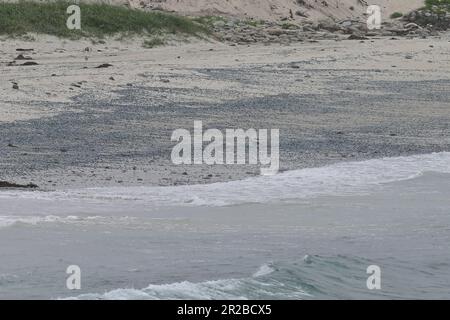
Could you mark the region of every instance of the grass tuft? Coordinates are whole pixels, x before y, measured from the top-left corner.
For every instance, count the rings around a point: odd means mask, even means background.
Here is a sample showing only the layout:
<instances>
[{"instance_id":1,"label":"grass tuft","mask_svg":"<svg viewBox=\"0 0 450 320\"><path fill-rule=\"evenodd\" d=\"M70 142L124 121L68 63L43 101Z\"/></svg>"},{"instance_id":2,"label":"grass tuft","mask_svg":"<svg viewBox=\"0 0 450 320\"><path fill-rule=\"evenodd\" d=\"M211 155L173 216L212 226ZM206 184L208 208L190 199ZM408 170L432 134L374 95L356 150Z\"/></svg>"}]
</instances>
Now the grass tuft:
<instances>
[{"instance_id":1,"label":"grass tuft","mask_svg":"<svg viewBox=\"0 0 450 320\"><path fill-rule=\"evenodd\" d=\"M151 39L145 40L143 43L143 47L148 49L164 45L165 43L164 39L160 37L154 37Z\"/></svg>"},{"instance_id":2,"label":"grass tuft","mask_svg":"<svg viewBox=\"0 0 450 320\"><path fill-rule=\"evenodd\" d=\"M395 12L391 14L390 17L391 19L395 19L399 18L403 16L403 14L399 12Z\"/></svg>"}]
</instances>

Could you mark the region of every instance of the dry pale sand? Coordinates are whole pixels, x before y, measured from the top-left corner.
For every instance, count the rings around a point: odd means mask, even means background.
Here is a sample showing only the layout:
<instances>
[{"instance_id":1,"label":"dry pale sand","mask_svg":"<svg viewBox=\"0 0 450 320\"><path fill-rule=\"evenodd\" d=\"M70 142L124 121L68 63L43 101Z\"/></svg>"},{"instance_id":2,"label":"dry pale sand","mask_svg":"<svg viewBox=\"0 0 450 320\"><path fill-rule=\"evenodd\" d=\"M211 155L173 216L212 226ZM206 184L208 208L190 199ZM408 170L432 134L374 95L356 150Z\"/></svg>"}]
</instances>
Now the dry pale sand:
<instances>
[{"instance_id":1,"label":"dry pale sand","mask_svg":"<svg viewBox=\"0 0 450 320\"><path fill-rule=\"evenodd\" d=\"M253 47L249 49L233 49L218 43L191 44L148 51L142 49L140 40L125 42L108 41L107 45L94 45L89 41L72 42L45 36L34 36L37 40L31 43L18 40L3 40L0 50L2 66L12 61L19 53L15 49L33 47L35 50L27 55L39 61L39 67L6 67L0 85L0 91L4 99L0 102L1 122L33 119L37 117L55 115L55 110L50 111L41 105L30 105L34 101L62 102L79 93L78 87L70 85L81 81L84 89L94 88L100 93L109 94L110 88L136 80L136 75L143 64L149 64L156 68L161 64L191 65L204 66L213 65L219 62L225 65L234 64L237 56L245 55L238 60L247 63L282 60L289 57L282 54L283 49ZM120 5L129 5L133 7L158 8L183 14L223 14L243 17L244 16L269 20L275 20L286 15L291 10L296 11L301 7L311 20L319 20L325 17L331 17L337 19L363 17L366 9L365 1L351 0L335 0L324 3L311 0L305 0L301 5L294 1L276 0L241 1L237 0L224 1L220 0L129 0L86 0L86 2L103 2ZM386 16L395 11L408 12L423 5L423 0L377 0L370 3L382 6ZM302 54L306 58L320 59L320 55L326 55L328 51L316 52L316 46L308 46ZM96 63L100 63L115 62L115 68L108 70L93 69ZM354 56L359 56L359 49L366 50L364 46L353 48L352 43L348 43L350 50L355 50ZM414 49L407 46L396 51L399 55ZM206 51L207 55L200 63L196 53ZM11 90L12 83L20 81L20 90ZM209 52L210 48L215 50L214 55ZM180 54L184 55L182 60L177 58ZM1 2L13 2L16 0L7 0ZM426 68L433 66L427 63ZM114 80L109 78L114 75Z\"/></svg>"},{"instance_id":2,"label":"dry pale sand","mask_svg":"<svg viewBox=\"0 0 450 320\"><path fill-rule=\"evenodd\" d=\"M282 18L292 18L299 21L309 20L314 21L329 18L337 20L350 18L360 20L366 12L368 5L379 5L382 9L384 19L389 19L390 14L394 12L406 13L421 7L424 5L424 0L373 0L369 1L363 0L304 0L300 1L288 0L173 0L81 0L81 2L97 2L119 5L124 5L134 8L150 10L161 10L173 12L186 15L218 15L233 16L243 18L251 18L267 20L278 20ZM14 2L18 0L2 0L2 2ZM306 16L294 14L299 11ZM48 0L35 0L41 2L48 2Z\"/></svg>"},{"instance_id":3,"label":"dry pale sand","mask_svg":"<svg viewBox=\"0 0 450 320\"><path fill-rule=\"evenodd\" d=\"M419 39L394 41L387 39L376 39L362 43L355 41L321 41L317 43L299 43L288 46L273 45L231 46L216 42L201 42L197 41L152 49L143 49L141 39L124 41L108 40L102 44L94 44L88 40L72 41L63 40L48 36L36 35L36 42L6 39L1 40L0 55L0 65L2 65L2 76L0 82L0 94L3 98L0 102L0 122L7 122L53 116L58 112L53 107L51 113L41 102L68 102L72 97L88 92L93 94L98 98L113 96L113 91L130 83L143 81L142 72L151 72L155 77L145 79L145 85L156 84L170 87L193 89L200 87L213 89L228 88L239 84L231 82L215 81L189 82L175 81L164 83L163 75L179 73L194 73L193 68L223 67L230 68L248 65L260 65L278 63L288 63L297 60L319 62L318 68L349 69L367 69L392 70L393 65L399 70L421 70L408 78L414 77L418 80L433 79L437 77L446 78L450 67L449 57L450 45L447 34L430 39ZM270 88L263 86L256 86L244 93L254 97L266 95L268 89L273 93L317 92L323 88L323 84L317 82L297 84L291 86ZM17 65L7 66L20 54L33 59L39 65L29 66L19 66L26 61L17 60ZM378 79L388 78L392 79L393 74L385 75L380 73ZM110 68L96 68L105 63L112 64ZM192 94L190 99L202 99L201 95ZM402 80L404 73L398 72L396 80ZM222 100L235 98L225 96L216 98ZM33 51L21 52L16 49L33 49ZM18 83L19 89L13 89L13 83ZM415 59L407 59L412 53Z\"/></svg>"},{"instance_id":4,"label":"dry pale sand","mask_svg":"<svg viewBox=\"0 0 450 320\"><path fill-rule=\"evenodd\" d=\"M325 1L309 0L298 1L288 0L228 0L226 1L219 0L131 0L137 8L141 2L145 3L154 7L185 14L218 14L257 18L267 20L275 20L285 17L290 17L290 10L294 13L293 18L300 20L306 19L295 14L296 10L306 14L310 20L317 20L327 18L339 19L352 18L359 18L366 12L367 4L372 5L379 5L382 9L387 19L392 12L408 12L423 6L424 0L374 0L370 1L348 0L329 0ZM115 0L112 2L123 2L123 0Z\"/></svg>"}]
</instances>

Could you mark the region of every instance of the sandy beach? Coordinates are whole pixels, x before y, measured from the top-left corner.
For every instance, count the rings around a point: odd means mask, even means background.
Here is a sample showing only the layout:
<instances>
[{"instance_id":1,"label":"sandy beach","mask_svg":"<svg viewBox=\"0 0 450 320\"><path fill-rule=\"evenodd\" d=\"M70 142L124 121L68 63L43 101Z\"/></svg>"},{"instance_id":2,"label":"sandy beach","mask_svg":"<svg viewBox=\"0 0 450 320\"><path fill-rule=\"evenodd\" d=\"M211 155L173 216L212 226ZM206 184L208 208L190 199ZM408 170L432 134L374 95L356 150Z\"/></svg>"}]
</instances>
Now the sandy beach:
<instances>
[{"instance_id":1,"label":"sandy beach","mask_svg":"<svg viewBox=\"0 0 450 320\"><path fill-rule=\"evenodd\" d=\"M205 128L279 128L281 132L281 170L288 170L323 165L341 161L445 151L449 148L448 78L450 41L446 34L426 39L374 39L366 41L322 41L281 46L232 46L215 42L198 42L145 50L137 42L96 44L62 41L51 38L35 42L6 41L2 47L2 65L6 64L20 53L17 48L34 49L27 53L39 65L5 67L0 88L2 117L0 127L4 180L20 183L34 183L46 189L86 186L143 185L163 185L186 184L233 180L260 174L256 166L175 166L170 162L171 134L177 128L193 129L193 120L203 120ZM12 82L18 83L19 90L12 89ZM95 68L103 64L111 64L109 68ZM90 50L85 60L87 46Z\"/></svg>"},{"instance_id":2,"label":"sandy beach","mask_svg":"<svg viewBox=\"0 0 450 320\"><path fill-rule=\"evenodd\" d=\"M173 20L188 29L206 19L212 33L193 36L169 34L157 45L148 42L149 33L117 36L65 38L41 34L0 35L0 243L0 299L295 299L448 299L450 282L448 245L450 237L450 76L450 33L444 30L449 17L428 15L427 9L407 14L423 5L423 1L378 1L387 20L379 31L367 30L364 2L344 1L259 1L226 1L166 1L112 1L122 8L114 13L135 15L132 21L144 19L140 10L151 13L165 10L184 15ZM171 137L175 130L185 129L190 134L199 120L206 129L279 129L280 171L274 175L261 175L259 164L175 164L170 155L176 143ZM382 269L382 289L372 290L367 286L367 267L375 265ZM75 265L83 271L80 290L68 290L66 268ZM200 15L194 24L186 15ZM119 11L125 6L133 11Z\"/></svg>"}]
</instances>

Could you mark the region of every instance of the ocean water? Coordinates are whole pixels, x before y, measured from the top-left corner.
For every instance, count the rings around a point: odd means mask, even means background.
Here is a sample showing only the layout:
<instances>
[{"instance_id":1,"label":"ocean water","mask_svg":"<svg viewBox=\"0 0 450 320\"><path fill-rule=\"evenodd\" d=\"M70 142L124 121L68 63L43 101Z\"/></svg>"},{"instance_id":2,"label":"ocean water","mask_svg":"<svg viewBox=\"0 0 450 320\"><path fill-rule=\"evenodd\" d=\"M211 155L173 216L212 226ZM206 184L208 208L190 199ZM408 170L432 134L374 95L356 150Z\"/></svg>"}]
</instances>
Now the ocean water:
<instances>
[{"instance_id":1,"label":"ocean water","mask_svg":"<svg viewBox=\"0 0 450 320\"><path fill-rule=\"evenodd\" d=\"M98 294L84 294L66 299L101 300L130 300L183 299L191 300L226 299L244 300L251 299L282 299L286 300L331 299L416 299L421 297L438 299L448 297L448 284L442 283L430 276L442 271L446 277L450 277L449 264L417 266L413 268L405 262L393 260L387 262L390 268L388 277L389 281L382 291L369 291L365 284L367 280L365 276L366 268L372 262L365 259L339 255L334 257L312 256L306 255L299 261L287 263L273 263L263 264L253 275L243 278L214 280L195 283L186 281L168 284L150 285L142 289L118 289ZM412 278L415 283L427 283L427 287L421 287L404 292L395 290L400 286L405 286Z\"/></svg>"},{"instance_id":2,"label":"ocean water","mask_svg":"<svg viewBox=\"0 0 450 320\"><path fill-rule=\"evenodd\" d=\"M0 298L89 299L353 299L450 298L450 152L342 163L325 167L296 170L238 181L205 185L164 187L131 187L36 191L2 190L0 196ZM67 265L79 265L82 271L82 290L70 291L65 287ZM369 290L366 285L367 269L372 264L381 268L381 290Z\"/></svg>"}]
</instances>

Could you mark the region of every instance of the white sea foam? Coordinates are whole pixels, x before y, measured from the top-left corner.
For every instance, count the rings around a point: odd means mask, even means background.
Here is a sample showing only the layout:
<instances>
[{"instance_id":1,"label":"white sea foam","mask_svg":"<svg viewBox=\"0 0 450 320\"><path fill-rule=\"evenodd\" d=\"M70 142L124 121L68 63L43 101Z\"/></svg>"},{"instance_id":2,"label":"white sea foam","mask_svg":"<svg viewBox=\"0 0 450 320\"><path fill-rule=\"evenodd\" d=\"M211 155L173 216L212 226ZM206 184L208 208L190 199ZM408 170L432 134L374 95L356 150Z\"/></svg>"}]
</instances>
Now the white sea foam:
<instances>
[{"instance_id":1,"label":"white sea foam","mask_svg":"<svg viewBox=\"0 0 450 320\"><path fill-rule=\"evenodd\" d=\"M265 276L270 274L276 270L269 264L263 264L253 275L254 278Z\"/></svg>"},{"instance_id":2,"label":"white sea foam","mask_svg":"<svg viewBox=\"0 0 450 320\"><path fill-rule=\"evenodd\" d=\"M194 185L161 187L157 186L137 187L90 188L48 192L36 191L18 191L12 190L0 192L0 200L14 197L45 200L66 200L104 202L130 201L143 203L155 206L220 206L244 203L263 203L294 199L305 199L325 195L342 195L369 190L375 186L391 182L411 179L419 176L425 172L437 172L450 173L450 152L438 153L400 157L376 159L358 162L345 162L323 167L294 170L281 173L274 176L260 176L237 181L216 183L204 185Z\"/></svg>"},{"instance_id":3,"label":"white sea foam","mask_svg":"<svg viewBox=\"0 0 450 320\"><path fill-rule=\"evenodd\" d=\"M92 216L83 217L75 216L57 216L53 215L37 216L20 216L4 215L0 215L0 228L2 228L20 225L35 225L51 223L76 224L109 224L128 223L132 223L134 219L133 218L125 217L114 218L110 217Z\"/></svg>"},{"instance_id":4,"label":"white sea foam","mask_svg":"<svg viewBox=\"0 0 450 320\"><path fill-rule=\"evenodd\" d=\"M240 281L236 279L225 280L209 281L198 283L194 283L186 281L177 283L157 285L150 285L146 288L142 289L118 289L106 292L102 294L84 294L74 297L67 298L73 300L146 300L173 299L190 299L197 300L220 299L225 299L242 300L246 298L232 293L240 283Z\"/></svg>"},{"instance_id":5,"label":"white sea foam","mask_svg":"<svg viewBox=\"0 0 450 320\"><path fill-rule=\"evenodd\" d=\"M198 300L214 300L218 299L229 300L244 300L262 297L277 299L304 299L312 295L303 290L300 284L293 284L286 287L277 280L269 281L260 280L260 277L271 274L274 270L267 264L263 264L259 269L252 277L239 279L225 279L201 282L197 283L186 281L168 284L154 285L150 285L143 289L118 289L99 294L84 294L74 297L65 298L71 300L151 300L168 299L175 300L179 299Z\"/></svg>"},{"instance_id":6,"label":"white sea foam","mask_svg":"<svg viewBox=\"0 0 450 320\"><path fill-rule=\"evenodd\" d=\"M48 222L52 223L59 222L65 222L74 221L79 218L74 216L62 217L54 216L50 215L46 216L6 216L2 215L0 218L0 228L7 227L19 224L24 224L35 225Z\"/></svg>"}]
</instances>

